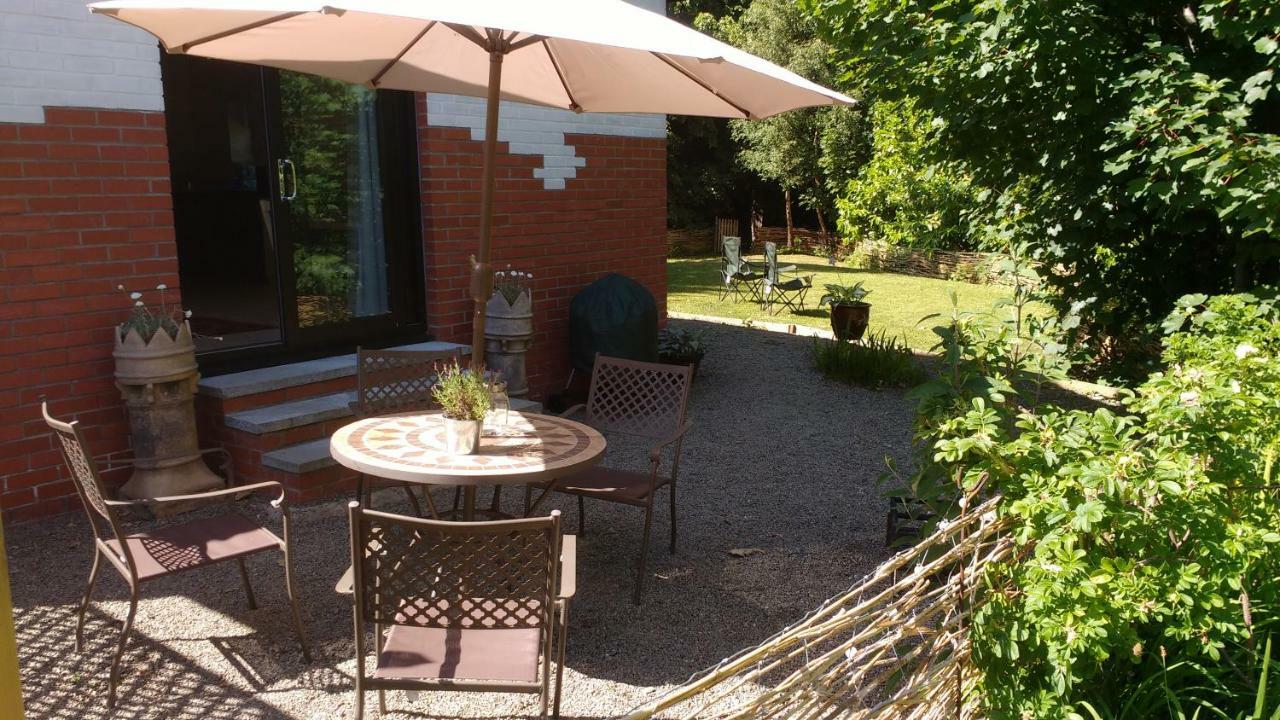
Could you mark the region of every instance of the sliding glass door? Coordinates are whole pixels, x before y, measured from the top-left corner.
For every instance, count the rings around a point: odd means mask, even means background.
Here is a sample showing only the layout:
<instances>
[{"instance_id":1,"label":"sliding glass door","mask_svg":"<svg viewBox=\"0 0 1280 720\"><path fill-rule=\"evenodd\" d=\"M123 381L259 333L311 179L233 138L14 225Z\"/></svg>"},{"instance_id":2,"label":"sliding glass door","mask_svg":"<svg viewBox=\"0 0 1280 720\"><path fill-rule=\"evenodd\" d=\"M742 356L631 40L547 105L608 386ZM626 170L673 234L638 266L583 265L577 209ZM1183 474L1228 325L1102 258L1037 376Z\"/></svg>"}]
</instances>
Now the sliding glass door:
<instances>
[{"instance_id":1,"label":"sliding glass door","mask_svg":"<svg viewBox=\"0 0 1280 720\"><path fill-rule=\"evenodd\" d=\"M203 89L179 91L186 108L169 110L171 120L183 119L169 129L175 177L191 173L253 179L239 184L235 212L227 198L203 196L175 205L179 246L211 233L260 250L262 261L241 262L228 255L223 262L180 262L186 292L188 275L194 282L188 301L197 312L194 325L236 329L226 318L235 314L244 327L272 326L277 336L225 333L202 342L202 350L239 349L256 342L281 345L286 351L378 343L413 334L424 322L413 103L410 94L377 92L314 76L177 56L166 61L166 91L171 77L202 75ZM247 227L229 227L227 218L251 204L260 208L255 238ZM234 79L236 100L234 112L220 94L207 92L209 76ZM211 169L209 155L221 156L222 133L211 131L209 117L228 116L226 140L229 169L219 156ZM253 299L235 288L248 288L251 263L255 272Z\"/></svg>"}]
</instances>

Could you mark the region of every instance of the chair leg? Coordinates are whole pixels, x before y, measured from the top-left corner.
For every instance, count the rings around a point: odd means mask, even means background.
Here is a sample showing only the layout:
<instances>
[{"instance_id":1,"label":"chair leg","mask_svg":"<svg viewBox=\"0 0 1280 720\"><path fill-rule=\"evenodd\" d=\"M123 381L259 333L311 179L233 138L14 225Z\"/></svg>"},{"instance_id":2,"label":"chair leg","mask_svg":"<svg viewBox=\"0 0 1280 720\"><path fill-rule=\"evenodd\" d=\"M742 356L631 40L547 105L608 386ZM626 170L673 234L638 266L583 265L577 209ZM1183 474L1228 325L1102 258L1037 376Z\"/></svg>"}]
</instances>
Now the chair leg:
<instances>
[{"instance_id":1,"label":"chair leg","mask_svg":"<svg viewBox=\"0 0 1280 720\"><path fill-rule=\"evenodd\" d=\"M585 536L585 503L583 495L577 496L578 502L578 536Z\"/></svg>"},{"instance_id":2,"label":"chair leg","mask_svg":"<svg viewBox=\"0 0 1280 720\"><path fill-rule=\"evenodd\" d=\"M110 667L108 699L107 703L109 708L114 708L117 698L117 692L119 681L119 669L136 614L139 595L137 585L130 585L130 606L119 637L117 648Z\"/></svg>"},{"instance_id":3,"label":"chair leg","mask_svg":"<svg viewBox=\"0 0 1280 720\"><path fill-rule=\"evenodd\" d=\"M366 480L364 473L359 473L357 476L356 492L354 497L355 501L364 504Z\"/></svg>"},{"instance_id":4,"label":"chair leg","mask_svg":"<svg viewBox=\"0 0 1280 720\"><path fill-rule=\"evenodd\" d=\"M637 568L637 575L633 598L633 605L640 605L647 564L647 554L650 536L652 517L652 493L645 508L645 515L643 536Z\"/></svg>"},{"instance_id":5,"label":"chair leg","mask_svg":"<svg viewBox=\"0 0 1280 720\"><path fill-rule=\"evenodd\" d=\"M354 720L363 720L364 714L364 690L359 678L356 679L355 700L355 707Z\"/></svg>"},{"instance_id":6,"label":"chair leg","mask_svg":"<svg viewBox=\"0 0 1280 720\"><path fill-rule=\"evenodd\" d=\"M452 508L453 515L457 515L460 507L462 490L461 486L455 486Z\"/></svg>"},{"instance_id":7,"label":"chair leg","mask_svg":"<svg viewBox=\"0 0 1280 720\"><path fill-rule=\"evenodd\" d=\"M670 520L670 552L674 555L677 551L677 521L676 498L676 485L673 481L669 486Z\"/></svg>"},{"instance_id":8,"label":"chair leg","mask_svg":"<svg viewBox=\"0 0 1280 720\"><path fill-rule=\"evenodd\" d=\"M415 515L419 517L424 517L421 506L414 492L411 484L403 482L402 487L407 497Z\"/></svg>"},{"instance_id":9,"label":"chair leg","mask_svg":"<svg viewBox=\"0 0 1280 720\"><path fill-rule=\"evenodd\" d=\"M291 554L286 550L284 559L286 592L288 597L293 625L300 644L304 660L310 664L312 658L303 626L293 573Z\"/></svg>"},{"instance_id":10,"label":"chair leg","mask_svg":"<svg viewBox=\"0 0 1280 720\"><path fill-rule=\"evenodd\" d=\"M76 630L75 648L77 652L83 652L83 630L87 611L100 569L101 551L95 547L93 563L83 599L80 605Z\"/></svg>"},{"instance_id":11,"label":"chair leg","mask_svg":"<svg viewBox=\"0 0 1280 720\"><path fill-rule=\"evenodd\" d=\"M501 485L495 485L493 489L492 504L491 502L490 512L494 514L495 518L500 511Z\"/></svg>"},{"instance_id":12,"label":"chair leg","mask_svg":"<svg viewBox=\"0 0 1280 720\"><path fill-rule=\"evenodd\" d=\"M531 509L533 488L531 484L525 486L525 492L523 516L528 517Z\"/></svg>"},{"instance_id":13,"label":"chair leg","mask_svg":"<svg viewBox=\"0 0 1280 720\"><path fill-rule=\"evenodd\" d=\"M423 496L431 519L440 520L440 516L432 495L431 488L427 486L423 486L422 489Z\"/></svg>"},{"instance_id":14,"label":"chair leg","mask_svg":"<svg viewBox=\"0 0 1280 720\"><path fill-rule=\"evenodd\" d=\"M246 593L247 605L249 610L256 610L257 606L246 565L244 558L237 558L237 564L240 576Z\"/></svg>"},{"instance_id":15,"label":"chair leg","mask_svg":"<svg viewBox=\"0 0 1280 720\"><path fill-rule=\"evenodd\" d=\"M560 711L565 653L568 625L568 610L566 606L562 613L561 622L558 629L555 692L553 710L553 716L556 720L560 719Z\"/></svg>"},{"instance_id":16,"label":"chair leg","mask_svg":"<svg viewBox=\"0 0 1280 720\"><path fill-rule=\"evenodd\" d=\"M382 715L385 715L389 713L386 701L386 689L378 688L379 710Z\"/></svg>"}]
</instances>

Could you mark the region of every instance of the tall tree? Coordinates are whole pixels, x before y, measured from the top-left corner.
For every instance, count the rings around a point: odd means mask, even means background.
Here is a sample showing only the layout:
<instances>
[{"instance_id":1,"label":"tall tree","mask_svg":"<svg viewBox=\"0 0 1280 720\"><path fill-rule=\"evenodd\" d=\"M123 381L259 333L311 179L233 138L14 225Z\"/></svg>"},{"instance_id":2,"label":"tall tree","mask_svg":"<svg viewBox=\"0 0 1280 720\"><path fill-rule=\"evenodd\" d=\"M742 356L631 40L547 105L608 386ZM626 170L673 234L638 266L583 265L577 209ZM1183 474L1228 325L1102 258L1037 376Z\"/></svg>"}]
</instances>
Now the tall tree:
<instances>
[{"instance_id":1,"label":"tall tree","mask_svg":"<svg viewBox=\"0 0 1280 720\"><path fill-rule=\"evenodd\" d=\"M989 215L974 227L991 238L1038 241L1063 305L1082 302L1087 339L1103 361L1120 370L1123 362L1154 358L1155 324L1184 292L1217 292L1276 278L1280 227L1280 67L1280 4L1272 0L1137 0L1119 3L1090 0L804 0L849 65L873 79L886 97L910 98L936 119L934 147L944 161L958 163L977 185L995 192Z\"/></svg>"},{"instance_id":2,"label":"tall tree","mask_svg":"<svg viewBox=\"0 0 1280 720\"><path fill-rule=\"evenodd\" d=\"M833 192L844 187L865 155L861 111L854 108L830 107L799 110L756 121L730 121L733 136L741 145L739 159L745 167L795 195L803 205L815 211L824 233L834 215ZM720 18L702 15L695 21L700 28L718 35L731 44L769 60L820 84L837 87L841 75L830 45L819 37L819 28L814 18L792 0L753 0L739 15Z\"/></svg>"}]
</instances>

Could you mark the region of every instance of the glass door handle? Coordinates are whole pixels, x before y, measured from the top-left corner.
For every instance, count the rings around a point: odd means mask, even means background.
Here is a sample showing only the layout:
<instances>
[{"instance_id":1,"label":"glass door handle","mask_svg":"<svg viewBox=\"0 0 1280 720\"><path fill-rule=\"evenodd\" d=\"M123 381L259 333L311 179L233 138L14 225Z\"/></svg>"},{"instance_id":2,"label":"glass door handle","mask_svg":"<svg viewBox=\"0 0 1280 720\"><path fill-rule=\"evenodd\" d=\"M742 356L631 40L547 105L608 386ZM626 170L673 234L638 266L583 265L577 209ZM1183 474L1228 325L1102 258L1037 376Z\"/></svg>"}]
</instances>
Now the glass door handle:
<instances>
[{"instance_id":1,"label":"glass door handle","mask_svg":"<svg viewBox=\"0 0 1280 720\"><path fill-rule=\"evenodd\" d=\"M278 182L280 193L280 199L287 202L296 199L298 190L296 171L296 167L293 161L289 159L279 159L277 162L278 178ZM287 167L289 178L288 191L286 192L285 172Z\"/></svg>"}]
</instances>

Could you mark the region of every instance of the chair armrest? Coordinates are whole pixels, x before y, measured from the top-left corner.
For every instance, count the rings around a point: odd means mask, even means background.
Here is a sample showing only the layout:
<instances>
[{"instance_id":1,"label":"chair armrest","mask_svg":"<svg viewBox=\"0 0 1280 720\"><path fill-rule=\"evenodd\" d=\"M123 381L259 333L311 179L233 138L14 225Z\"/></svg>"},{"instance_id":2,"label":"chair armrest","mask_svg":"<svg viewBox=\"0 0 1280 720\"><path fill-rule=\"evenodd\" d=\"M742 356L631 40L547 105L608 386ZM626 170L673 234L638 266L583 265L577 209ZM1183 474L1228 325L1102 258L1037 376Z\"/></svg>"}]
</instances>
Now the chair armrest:
<instances>
[{"instance_id":1,"label":"chair armrest","mask_svg":"<svg viewBox=\"0 0 1280 720\"><path fill-rule=\"evenodd\" d=\"M576 593L576 535L563 535L561 546L560 571L560 586L557 598L565 600L572 598Z\"/></svg>"},{"instance_id":2,"label":"chair armrest","mask_svg":"<svg viewBox=\"0 0 1280 720\"><path fill-rule=\"evenodd\" d=\"M193 494L174 496L164 496L131 500L107 500L107 505L120 507L133 506L151 506L172 503L207 500L270 489L278 490L280 495L270 503L276 507L282 507L285 503L285 493L282 485L275 481L265 481L257 483Z\"/></svg>"},{"instance_id":3,"label":"chair armrest","mask_svg":"<svg viewBox=\"0 0 1280 720\"><path fill-rule=\"evenodd\" d=\"M692 426L691 422L686 421L680 428L669 436L659 441L653 445L650 451L650 459L651 463L658 463L661 459L661 454L663 449L681 439Z\"/></svg>"},{"instance_id":4,"label":"chair armrest","mask_svg":"<svg viewBox=\"0 0 1280 720\"><path fill-rule=\"evenodd\" d=\"M793 264L789 265L778 267L779 274L786 273L795 273L798 269L797 265Z\"/></svg>"},{"instance_id":5,"label":"chair armrest","mask_svg":"<svg viewBox=\"0 0 1280 720\"><path fill-rule=\"evenodd\" d=\"M584 403L579 403L572 406L558 414L558 417L567 418L573 415L578 414L584 411L586 407Z\"/></svg>"}]
</instances>

